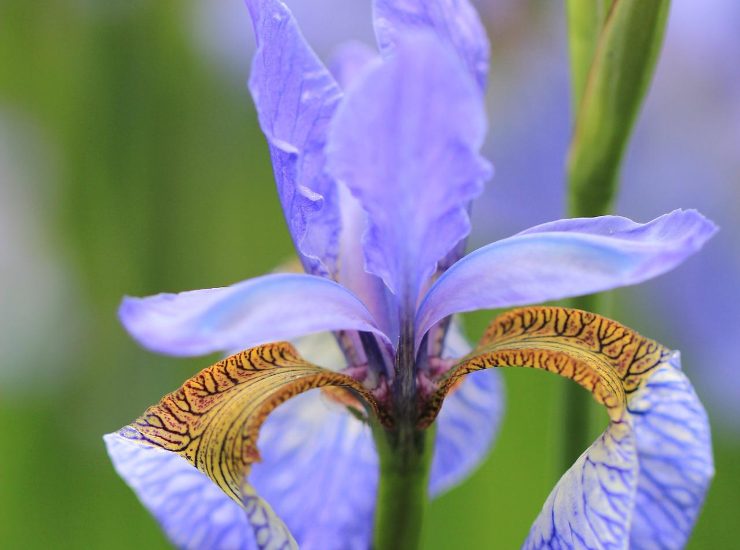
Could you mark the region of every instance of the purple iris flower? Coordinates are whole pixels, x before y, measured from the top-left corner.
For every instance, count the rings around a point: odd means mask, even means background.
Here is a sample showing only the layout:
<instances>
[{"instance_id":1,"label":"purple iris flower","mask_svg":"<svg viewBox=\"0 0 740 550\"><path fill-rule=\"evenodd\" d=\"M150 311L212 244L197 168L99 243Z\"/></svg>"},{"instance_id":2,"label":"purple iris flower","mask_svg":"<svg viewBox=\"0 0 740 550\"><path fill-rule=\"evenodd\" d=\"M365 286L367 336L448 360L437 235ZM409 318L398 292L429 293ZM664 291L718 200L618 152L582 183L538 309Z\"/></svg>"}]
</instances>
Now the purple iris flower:
<instances>
[{"instance_id":1,"label":"purple iris flower","mask_svg":"<svg viewBox=\"0 0 740 550\"><path fill-rule=\"evenodd\" d=\"M436 391L446 371L470 350L452 319L457 313L538 303L638 283L672 269L698 250L716 229L696 211L674 211L643 225L617 216L557 221L540 225L464 255L471 203L493 171L479 152L487 127L483 101L490 46L474 8L462 0L375 0L373 19L380 53L356 44L342 48L328 69L305 42L292 15L280 0L247 0L258 43L249 84L270 149L279 198L305 274L270 274L227 287L124 300L119 313L125 328L147 349L173 355L195 355L236 350L271 342L300 339L304 354L355 379L399 420ZM700 505L711 469L706 418L679 367L676 355L669 359L630 401L630 419L616 431L607 431L561 480L535 523L527 545L540 548L546 541L625 544L653 528L669 548L686 538ZM333 400L311 391L278 408L264 424L259 442L263 462L252 467L249 484L268 502L302 548L369 548L378 480L378 460L369 427ZM274 517L254 519L205 475L177 454L138 443L123 431L105 436L114 465L178 546L190 548L268 548L259 530ZM439 414L429 490L432 497L463 479L488 451L501 411L500 382L494 370L469 375L445 401ZM689 474L679 469L673 437L686 438L683 450L691 460ZM649 524L636 516L653 510L656 520ZM650 461L668 461L669 468L648 468ZM336 345L315 335L334 332ZM670 424L680 417L682 429Z\"/></svg>"}]
</instances>

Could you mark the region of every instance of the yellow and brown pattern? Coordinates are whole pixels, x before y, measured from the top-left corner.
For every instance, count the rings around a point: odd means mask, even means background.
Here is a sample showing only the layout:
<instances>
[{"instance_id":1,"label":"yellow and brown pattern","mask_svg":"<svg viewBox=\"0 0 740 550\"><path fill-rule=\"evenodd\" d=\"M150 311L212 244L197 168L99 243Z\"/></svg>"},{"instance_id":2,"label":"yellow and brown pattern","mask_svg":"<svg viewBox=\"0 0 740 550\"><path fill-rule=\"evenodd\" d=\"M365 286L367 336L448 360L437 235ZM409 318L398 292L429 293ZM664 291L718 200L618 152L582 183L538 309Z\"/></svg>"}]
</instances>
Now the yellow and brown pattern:
<instances>
[{"instance_id":1,"label":"yellow and brown pattern","mask_svg":"<svg viewBox=\"0 0 740 550\"><path fill-rule=\"evenodd\" d=\"M573 309L557 307L527 307L513 310L494 319L476 349L450 370L421 412L419 423L420 429L429 426L434 420L448 391L466 374L487 368L502 367L526 367L546 370L573 380L591 392L596 400L606 407L612 419L619 419L623 413L627 395L637 390L650 371L668 360L673 352L667 348L614 321L595 314Z\"/></svg>"},{"instance_id":2,"label":"yellow and brown pattern","mask_svg":"<svg viewBox=\"0 0 740 550\"><path fill-rule=\"evenodd\" d=\"M177 453L209 477L227 494L241 504L252 492L245 482L251 464L260 460L257 442L260 427L271 411L290 398L311 389L332 386L338 386L351 391L362 397L381 422L388 423L389 419L384 417L373 397L360 383L348 376L313 365L301 358L291 344L284 342L255 347L229 357L203 370L187 381L177 390L167 395L157 404L148 408L142 416L119 432L124 437Z\"/></svg>"}]
</instances>

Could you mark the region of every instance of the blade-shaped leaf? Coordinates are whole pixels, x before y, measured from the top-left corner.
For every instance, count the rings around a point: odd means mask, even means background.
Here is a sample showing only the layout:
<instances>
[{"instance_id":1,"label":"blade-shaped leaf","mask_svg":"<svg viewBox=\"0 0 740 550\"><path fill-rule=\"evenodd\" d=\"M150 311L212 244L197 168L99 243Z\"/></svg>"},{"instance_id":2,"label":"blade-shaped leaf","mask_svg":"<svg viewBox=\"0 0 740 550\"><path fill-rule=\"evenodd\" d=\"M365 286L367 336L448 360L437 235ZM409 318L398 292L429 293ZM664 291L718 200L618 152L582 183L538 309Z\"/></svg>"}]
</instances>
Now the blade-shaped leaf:
<instances>
[{"instance_id":1,"label":"blade-shaped leaf","mask_svg":"<svg viewBox=\"0 0 740 550\"><path fill-rule=\"evenodd\" d=\"M573 216L598 216L608 211L616 189L616 182L622 157L639 109L650 82L662 41L670 0L651 0L645 1L615 0L601 33L578 107L575 129L568 155L569 208ZM574 67L574 80L581 79L583 58ZM572 25L571 32L577 32Z\"/></svg>"},{"instance_id":2,"label":"blade-shaped leaf","mask_svg":"<svg viewBox=\"0 0 740 550\"><path fill-rule=\"evenodd\" d=\"M329 386L337 386L361 396L382 423L390 423L379 410L373 396L358 382L348 376L313 365L302 359L289 343L275 343L249 349L227 358L201 371L144 413L141 417L118 432L122 438L175 453L205 474L232 499L242 505L255 531L259 547L270 548L294 543L288 530L246 481L251 464L260 460L257 443L260 427L271 411L288 399L311 389Z\"/></svg>"},{"instance_id":3,"label":"blade-shaped leaf","mask_svg":"<svg viewBox=\"0 0 740 550\"><path fill-rule=\"evenodd\" d=\"M571 90L573 115L577 112L602 29L614 0L567 0L566 7L568 30L568 41L571 72Z\"/></svg>"}]
</instances>

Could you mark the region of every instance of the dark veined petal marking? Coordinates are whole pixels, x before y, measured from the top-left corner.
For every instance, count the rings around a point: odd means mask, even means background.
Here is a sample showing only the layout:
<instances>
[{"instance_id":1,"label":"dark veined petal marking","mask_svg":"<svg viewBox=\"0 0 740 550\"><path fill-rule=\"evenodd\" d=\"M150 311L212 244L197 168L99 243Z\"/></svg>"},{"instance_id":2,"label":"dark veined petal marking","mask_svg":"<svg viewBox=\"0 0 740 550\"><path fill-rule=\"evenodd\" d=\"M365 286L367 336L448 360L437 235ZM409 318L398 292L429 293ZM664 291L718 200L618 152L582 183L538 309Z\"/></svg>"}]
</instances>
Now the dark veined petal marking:
<instances>
[{"instance_id":1,"label":"dark veined petal marking","mask_svg":"<svg viewBox=\"0 0 740 550\"><path fill-rule=\"evenodd\" d=\"M275 343L249 349L227 358L201 371L144 413L140 418L118 432L121 437L178 454L206 475L231 498L243 507L254 529L259 548L290 548L296 545L287 529L246 481L251 464L260 460L256 443L261 425L272 410L290 398L311 389L328 386L338 386L360 395L382 422L388 424L390 420L380 412L372 395L359 383L350 377L311 364L302 359L289 343Z\"/></svg>"},{"instance_id":2,"label":"dark veined petal marking","mask_svg":"<svg viewBox=\"0 0 740 550\"><path fill-rule=\"evenodd\" d=\"M678 354L616 322L597 315L577 310L553 307L533 307L514 310L495 319L486 332L477 348L450 371L421 414L420 426L424 427L433 421L447 392L466 374L491 367L526 367L542 369L570 378L591 392L596 400L606 407L611 420L609 426L564 475L548 498L525 543L524 548L650 548L648 541L659 541L662 548L682 548L697 517L713 472L710 436L706 415L689 382L680 369Z\"/></svg>"}]
</instances>

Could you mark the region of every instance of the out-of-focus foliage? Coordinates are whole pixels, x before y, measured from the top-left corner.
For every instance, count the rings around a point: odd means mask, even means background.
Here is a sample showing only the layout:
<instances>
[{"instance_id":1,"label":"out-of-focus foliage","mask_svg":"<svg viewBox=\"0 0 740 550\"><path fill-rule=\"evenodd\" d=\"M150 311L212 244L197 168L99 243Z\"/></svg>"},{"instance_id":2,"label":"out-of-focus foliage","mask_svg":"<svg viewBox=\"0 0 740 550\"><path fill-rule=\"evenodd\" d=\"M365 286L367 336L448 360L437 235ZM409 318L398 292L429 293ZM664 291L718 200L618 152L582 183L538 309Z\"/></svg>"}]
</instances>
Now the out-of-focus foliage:
<instances>
[{"instance_id":1,"label":"out-of-focus foliage","mask_svg":"<svg viewBox=\"0 0 740 550\"><path fill-rule=\"evenodd\" d=\"M156 356L137 348L119 327L115 313L120 297L223 285L266 272L289 257L291 248L274 190L267 151L245 85L249 54L223 44L249 45L247 17L241 2L229 1L230 17L214 16L213 2L52 0L45 3L5 0L0 3L0 329L0 421L4 427L0 457L0 542L7 548L156 548L168 546L157 525L113 471L100 436L122 425L211 359L185 360ZM699 207L725 229L703 255L681 271L623 295L620 317L644 332L684 351L684 363L715 419L718 474L692 543L694 548L722 548L740 536L736 520L740 487L740 430L734 430L718 372L729 372L738 328L730 319L731 302L709 294L712 286L728 289L737 283L740 263L728 212L737 212L740 166L729 158L740 142L740 87L730 59L737 59L738 41L721 42L712 32L719 21L701 20L706 32L681 33L681 14L691 6L678 0L668 28L666 51L628 158L623 195L616 212L644 220L676 207ZM561 4L481 1L494 44L490 102L492 135L489 151L499 171L486 201L478 204L479 243L563 214L563 164L569 135L567 45ZM509 396L506 422L491 457L472 479L431 505L425 548L518 546L559 475L559 396L563 381L535 372L506 372ZM469 333L476 339L490 316L480 314L468 318ZM344 23L330 16L316 20L308 39L322 36L321 26ZM733 347L722 347L716 326L726 326ZM366 0L355 0L361 21L369 21ZM703 44L705 36L717 46L712 51Z\"/></svg>"}]
</instances>

